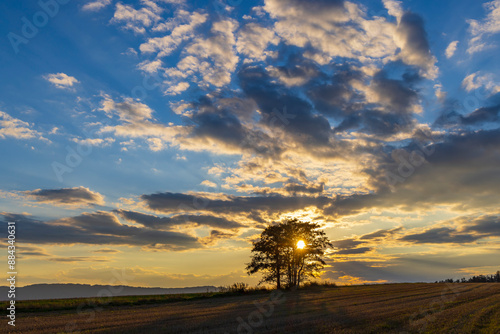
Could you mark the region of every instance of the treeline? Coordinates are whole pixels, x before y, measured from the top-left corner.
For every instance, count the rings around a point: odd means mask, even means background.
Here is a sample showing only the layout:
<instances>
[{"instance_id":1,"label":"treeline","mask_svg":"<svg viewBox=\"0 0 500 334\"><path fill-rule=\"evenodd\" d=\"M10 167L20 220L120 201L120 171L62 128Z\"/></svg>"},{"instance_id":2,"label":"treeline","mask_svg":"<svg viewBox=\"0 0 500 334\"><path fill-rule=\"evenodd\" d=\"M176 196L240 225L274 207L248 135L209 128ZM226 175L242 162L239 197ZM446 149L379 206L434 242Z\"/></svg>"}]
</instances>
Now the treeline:
<instances>
[{"instance_id":1,"label":"treeline","mask_svg":"<svg viewBox=\"0 0 500 334\"><path fill-rule=\"evenodd\" d=\"M440 281L436 281L436 283L500 283L500 271L497 271L496 274L488 275L483 275L473 276L467 279L463 278L455 280L451 278Z\"/></svg>"}]
</instances>

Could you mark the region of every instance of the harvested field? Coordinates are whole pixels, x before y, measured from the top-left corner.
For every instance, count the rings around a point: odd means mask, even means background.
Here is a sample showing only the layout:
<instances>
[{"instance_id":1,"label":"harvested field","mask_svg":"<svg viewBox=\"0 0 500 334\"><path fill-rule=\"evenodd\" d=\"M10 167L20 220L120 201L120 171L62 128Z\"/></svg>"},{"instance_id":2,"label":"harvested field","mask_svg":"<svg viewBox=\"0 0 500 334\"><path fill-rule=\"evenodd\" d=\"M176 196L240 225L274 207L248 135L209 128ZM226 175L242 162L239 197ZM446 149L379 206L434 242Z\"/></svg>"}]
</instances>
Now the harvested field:
<instances>
[{"instance_id":1,"label":"harvested field","mask_svg":"<svg viewBox=\"0 0 500 334\"><path fill-rule=\"evenodd\" d=\"M60 333L69 332L94 333L406 333L500 333L500 284L492 283L448 284L426 284L425 283L334 287L318 287L295 291L217 297L152 304L125 306L106 306L99 310L86 306L79 309L23 313L22 307L17 310L16 329L11 332L24 333ZM3 332L9 329L4 319Z\"/></svg>"}]
</instances>

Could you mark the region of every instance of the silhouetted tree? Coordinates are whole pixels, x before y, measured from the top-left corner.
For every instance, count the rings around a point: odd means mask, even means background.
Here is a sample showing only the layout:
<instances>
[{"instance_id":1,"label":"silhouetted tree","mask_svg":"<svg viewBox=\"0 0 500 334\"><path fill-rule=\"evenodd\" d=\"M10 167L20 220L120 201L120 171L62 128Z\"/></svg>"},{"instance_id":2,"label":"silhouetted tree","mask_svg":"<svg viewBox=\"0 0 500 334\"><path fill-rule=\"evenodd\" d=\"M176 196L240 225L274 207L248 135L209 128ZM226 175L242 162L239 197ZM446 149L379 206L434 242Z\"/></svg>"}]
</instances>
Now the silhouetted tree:
<instances>
[{"instance_id":1,"label":"silhouetted tree","mask_svg":"<svg viewBox=\"0 0 500 334\"><path fill-rule=\"evenodd\" d=\"M456 279L455 283L500 283L500 271L497 271L496 274L490 275L483 275L473 276L468 279L464 278L459 279L461 280ZM449 279L438 281L435 282L437 283L453 283L454 281L453 279L449 278Z\"/></svg>"},{"instance_id":2,"label":"silhouetted tree","mask_svg":"<svg viewBox=\"0 0 500 334\"><path fill-rule=\"evenodd\" d=\"M259 284L264 283L276 283L278 289L282 288L282 282L286 282L287 287L297 286L309 277L318 277L322 268L326 264L322 258L327 247L332 247L324 231L320 230L321 225L314 223L306 222L302 222L296 219L290 219L280 223L268 226L262 233L259 240L253 242L252 257L251 262L247 264L246 268L249 275L262 272L263 276Z\"/></svg>"}]
</instances>

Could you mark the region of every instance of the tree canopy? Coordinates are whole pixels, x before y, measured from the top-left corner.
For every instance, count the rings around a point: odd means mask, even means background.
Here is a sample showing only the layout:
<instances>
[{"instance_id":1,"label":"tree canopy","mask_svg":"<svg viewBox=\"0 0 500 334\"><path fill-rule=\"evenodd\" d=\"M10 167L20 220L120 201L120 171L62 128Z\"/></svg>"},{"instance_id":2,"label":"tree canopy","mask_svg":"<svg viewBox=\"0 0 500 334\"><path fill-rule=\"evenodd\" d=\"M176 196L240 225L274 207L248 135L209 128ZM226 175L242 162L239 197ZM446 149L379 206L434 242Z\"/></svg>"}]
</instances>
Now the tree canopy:
<instances>
[{"instance_id":1,"label":"tree canopy","mask_svg":"<svg viewBox=\"0 0 500 334\"><path fill-rule=\"evenodd\" d=\"M259 240L253 242L252 257L246 268L249 275L261 272L263 276L259 284L266 283L276 283L278 289L282 288L283 282L286 287L294 287L311 277L318 277L326 264L323 259L324 253L327 248L332 246L319 224L308 222L303 222L296 219L289 219L277 224L270 225L262 232Z\"/></svg>"}]
</instances>

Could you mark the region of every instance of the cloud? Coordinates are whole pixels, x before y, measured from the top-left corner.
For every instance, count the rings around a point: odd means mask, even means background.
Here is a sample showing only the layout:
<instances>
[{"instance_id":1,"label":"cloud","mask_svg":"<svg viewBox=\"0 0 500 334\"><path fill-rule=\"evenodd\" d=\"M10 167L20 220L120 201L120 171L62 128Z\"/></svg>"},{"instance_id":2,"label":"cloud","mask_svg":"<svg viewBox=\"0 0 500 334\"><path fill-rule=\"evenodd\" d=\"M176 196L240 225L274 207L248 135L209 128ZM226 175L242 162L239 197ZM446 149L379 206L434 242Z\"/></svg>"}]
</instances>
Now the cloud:
<instances>
[{"instance_id":1,"label":"cloud","mask_svg":"<svg viewBox=\"0 0 500 334\"><path fill-rule=\"evenodd\" d=\"M124 23L124 29L132 30L134 33L143 34L147 31L145 30L161 20L160 14L164 11L154 2L149 0L142 0L142 2L145 6L140 9L135 9L131 6L120 3L117 3L114 15L110 23Z\"/></svg>"},{"instance_id":2,"label":"cloud","mask_svg":"<svg viewBox=\"0 0 500 334\"><path fill-rule=\"evenodd\" d=\"M279 71L286 73L286 80L282 74L280 79L285 80L316 81L309 90L308 98L314 103L314 107L325 117L333 117L338 122L335 130L331 131L329 121L318 116L312 116L307 118L316 118L317 122L325 123L315 127L311 125L311 132L318 136L323 133L325 143L334 133L360 129L367 134L374 134L378 136L387 136L407 132L411 132L415 125L413 118L413 113L420 112L419 96L413 85L419 76L409 72L403 75L403 80L389 79L385 71L377 71L370 81L363 73L348 66L339 66L332 77L323 79L324 74L311 67L305 72L303 64L300 71L294 71L298 75L290 76L294 68L290 66ZM300 105L283 94L283 90L264 81L261 86L267 85L266 90L275 89L277 97L269 97L270 100L275 99L275 105L285 105L289 114L296 115L305 114L307 110L311 108L304 102L300 112L296 108L290 109L289 105ZM285 131L289 129L295 133L304 131L310 122L303 119L293 119L284 127ZM267 96L261 92L255 99L258 101ZM295 123L302 124L300 129L294 128ZM262 76L261 81L270 80ZM252 79L256 81L256 75ZM315 76L321 78L315 80ZM277 72L273 68L272 72Z\"/></svg>"},{"instance_id":3,"label":"cloud","mask_svg":"<svg viewBox=\"0 0 500 334\"><path fill-rule=\"evenodd\" d=\"M430 79L436 79L439 70L435 67L436 59L431 53L427 36L424 26L424 22L420 15L410 12L405 12L401 18L396 31L396 43L401 49L399 56L406 64L418 66L424 70L422 74Z\"/></svg>"},{"instance_id":4,"label":"cloud","mask_svg":"<svg viewBox=\"0 0 500 334\"><path fill-rule=\"evenodd\" d=\"M207 215L177 215L169 217L161 217L132 211L122 210L115 210L115 212L123 218L129 221L143 225L145 227L156 229L169 229L174 226L191 225L193 224L197 226L208 226L225 229L235 229L243 227L245 226L235 221L228 220L225 218Z\"/></svg>"},{"instance_id":5,"label":"cloud","mask_svg":"<svg viewBox=\"0 0 500 334\"><path fill-rule=\"evenodd\" d=\"M208 180L205 180L201 182L201 185L212 188L216 188L217 186L217 184L213 182Z\"/></svg>"},{"instance_id":6,"label":"cloud","mask_svg":"<svg viewBox=\"0 0 500 334\"><path fill-rule=\"evenodd\" d=\"M164 149L163 141L159 138L148 138L147 141L150 150L155 152L160 151L163 149Z\"/></svg>"},{"instance_id":7,"label":"cloud","mask_svg":"<svg viewBox=\"0 0 500 334\"><path fill-rule=\"evenodd\" d=\"M357 247L357 246L362 244L366 242L362 241L361 241L353 239L345 239L341 240L333 241L332 244L335 248L344 249L351 249Z\"/></svg>"},{"instance_id":8,"label":"cloud","mask_svg":"<svg viewBox=\"0 0 500 334\"><path fill-rule=\"evenodd\" d=\"M240 70L239 77L243 91L256 102L260 110L263 124L266 124L275 131L283 131L292 139L303 146L306 141L312 146L328 144L333 133L329 121L321 115L315 114L310 103L297 96L290 91L283 90L280 86L273 84L268 74L259 68L247 67Z\"/></svg>"},{"instance_id":9,"label":"cloud","mask_svg":"<svg viewBox=\"0 0 500 334\"><path fill-rule=\"evenodd\" d=\"M364 254L371 251L373 249L370 247L358 247L360 248L347 249L343 249L335 252L334 254L337 255L351 255Z\"/></svg>"},{"instance_id":10,"label":"cloud","mask_svg":"<svg viewBox=\"0 0 500 334\"><path fill-rule=\"evenodd\" d=\"M497 82L494 77L493 74L489 73L484 74L480 71L471 74L464 78L462 85L468 92L484 87L486 90L491 92L491 94L495 94L500 92L500 83Z\"/></svg>"},{"instance_id":11,"label":"cloud","mask_svg":"<svg viewBox=\"0 0 500 334\"><path fill-rule=\"evenodd\" d=\"M146 60L137 65L138 68L147 73L154 73L158 71L158 70L162 68L163 62L159 59L153 60L155 61Z\"/></svg>"},{"instance_id":12,"label":"cloud","mask_svg":"<svg viewBox=\"0 0 500 334\"><path fill-rule=\"evenodd\" d=\"M89 256L91 257L83 256L72 256L68 257L52 257L48 259L49 261L58 262L68 263L83 262L109 262L109 259L102 257L95 257Z\"/></svg>"},{"instance_id":13,"label":"cloud","mask_svg":"<svg viewBox=\"0 0 500 334\"><path fill-rule=\"evenodd\" d=\"M500 33L500 0L493 0L495 1L488 2L483 5L488 12L486 17L481 21L471 19L467 21L469 24L469 31L471 36L468 47L467 52L471 54L482 51L493 46L490 43L489 47L486 42L486 38L494 34Z\"/></svg>"},{"instance_id":14,"label":"cloud","mask_svg":"<svg viewBox=\"0 0 500 334\"><path fill-rule=\"evenodd\" d=\"M23 236L23 242L31 244L60 244L119 245L140 246L153 250L162 250L179 251L202 247L197 238L184 233L169 231L162 231L125 225L121 224L113 213L101 211L91 213L84 213L78 216L63 218L44 222L25 215L3 212L4 224L10 221L15 221L18 233Z\"/></svg>"},{"instance_id":15,"label":"cloud","mask_svg":"<svg viewBox=\"0 0 500 334\"><path fill-rule=\"evenodd\" d=\"M353 237L348 239L336 240L331 242L334 248L334 252L330 253L329 258L333 258L340 255L355 255L364 254L372 251L374 247L357 247L366 243L366 241L354 239Z\"/></svg>"},{"instance_id":16,"label":"cloud","mask_svg":"<svg viewBox=\"0 0 500 334\"><path fill-rule=\"evenodd\" d=\"M387 0L383 0L384 7L388 10L388 14L395 17L400 21L402 16L403 16L404 12L402 8L402 3L401 1Z\"/></svg>"},{"instance_id":17,"label":"cloud","mask_svg":"<svg viewBox=\"0 0 500 334\"><path fill-rule=\"evenodd\" d=\"M47 139L43 137L41 133L35 130L31 129L32 125L19 119L17 119L2 111L0 111L0 139L5 139L9 137L16 139L28 139L39 138L37 139L48 141Z\"/></svg>"},{"instance_id":18,"label":"cloud","mask_svg":"<svg viewBox=\"0 0 500 334\"><path fill-rule=\"evenodd\" d=\"M166 25L165 23L158 25L157 30L161 31L166 30L170 31L170 34L160 37L149 38L146 43L141 44L140 47L141 52L146 53L151 53L158 52L157 57L161 58L169 55L184 41L193 37L195 29L196 28L207 21L207 15L199 12L189 13L180 9L175 18Z\"/></svg>"},{"instance_id":19,"label":"cloud","mask_svg":"<svg viewBox=\"0 0 500 334\"><path fill-rule=\"evenodd\" d=\"M396 49L393 38L394 26L383 19L379 18L372 20L365 19L362 9L354 3L341 1L328 1L318 0L305 2L296 0L287 1L279 0L266 0L264 8L272 18L277 20L274 27L277 34L289 44L306 49L305 55L323 65L328 64L333 57L344 57L356 59L363 61L369 58L383 58L393 55Z\"/></svg>"},{"instance_id":20,"label":"cloud","mask_svg":"<svg viewBox=\"0 0 500 334\"><path fill-rule=\"evenodd\" d=\"M93 11L95 12L100 10L106 7L111 4L112 0L97 0L95 1L90 1L86 3L86 4L82 6L82 10L85 11Z\"/></svg>"},{"instance_id":21,"label":"cloud","mask_svg":"<svg viewBox=\"0 0 500 334\"><path fill-rule=\"evenodd\" d=\"M452 41L448 46L445 51L445 54L448 59L452 57L454 55L458 45L459 41Z\"/></svg>"},{"instance_id":22,"label":"cloud","mask_svg":"<svg viewBox=\"0 0 500 334\"><path fill-rule=\"evenodd\" d=\"M464 217L457 219L462 222L463 226L462 231L468 233L473 233L482 237L500 237L500 215L482 215L477 217Z\"/></svg>"},{"instance_id":23,"label":"cloud","mask_svg":"<svg viewBox=\"0 0 500 334\"><path fill-rule=\"evenodd\" d=\"M127 98L122 102L117 103L108 96L106 96L102 102L102 106L101 110L110 115L114 113L123 121L126 122L131 123L144 121L152 118L153 110L146 105L142 103L135 101L131 98Z\"/></svg>"},{"instance_id":24,"label":"cloud","mask_svg":"<svg viewBox=\"0 0 500 334\"><path fill-rule=\"evenodd\" d=\"M447 243L456 243L460 244L467 243L471 243L479 239L481 237L467 234L456 233L454 229L443 227L439 228L432 228L421 233L410 234L403 237L399 240L408 241L416 243L423 243L427 244L432 243L438 244Z\"/></svg>"},{"instance_id":25,"label":"cloud","mask_svg":"<svg viewBox=\"0 0 500 334\"><path fill-rule=\"evenodd\" d=\"M266 69L269 73L270 76L278 78L281 82L287 86L301 86L307 83L316 77L320 75L320 71L317 67L312 61L292 58L288 61L286 65L282 66L276 66L269 65Z\"/></svg>"},{"instance_id":26,"label":"cloud","mask_svg":"<svg viewBox=\"0 0 500 334\"><path fill-rule=\"evenodd\" d=\"M45 79L51 83L57 88L62 89L71 89L74 85L75 84L80 82L75 78L64 73L58 73L56 74L49 74L44 76L44 80Z\"/></svg>"},{"instance_id":27,"label":"cloud","mask_svg":"<svg viewBox=\"0 0 500 334\"><path fill-rule=\"evenodd\" d=\"M31 191L24 191L22 193L39 202L46 203L58 206L75 206L79 207L86 206L104 205L105 201L103 196L97 192L94 192L87 188L83 187L75 187L73 188L51 189L38 189Z\"/></svg>"},{"instance_id":28,"label":"cloud","mask_svg":"<svg viewBox=\"0 0 500 334\"><path fill-rule=\"evenodd\" d=\"M455 243L459 244L466 243L471 243L483 238L494 237L500 237L500 215L481 215L477 216L465 216L457 217L446 223L453 224L458 227L453 228L449 227L432 227L421 233L410 233L400 239L400 240L418 243L438 244L445 243Z\"/></svg>"},{"instance_id":29,"label":"cloud","mask_svg":"<svg viewBox=\"0 0 500 334\"><path fill-rule=\"evenodd\" d=\"M105 147L110 146L115 140L116 139L110 138L103 138L105 139L99 138L89 138L83 139L73 138L72 141L80 145L84 146L88 146Z\"/></svg>"},{"instance_id":30,"label":"cloud","mask_svg":"<svg viewBox=\"0 0 500 334\"><path fill-rule=\"evenodd\" d=\"M419 111L418 106L418 95L416 91L411 88L411 81L388 79L386 73L382 71L375 75L369 87L366 92L367 101L371 103L376 103L381 106L384 113L392 112L396 114L404 113L408 114L414 112Z\"/></svg>"},{"instance_id":31,"label":"cloud","mask_svg":"<svg viewBox=\"0 0 500 334\"><path fill-rule=\"evenodd\" d=\"M352 276L360 278L367 281L406 282L432 282L450 277L459 278L464 277L464 272L471 273L470 268L475 268L489 266L496 268L498 264L497 258L498 250L486 250L472 251L462 252L458 252L454 249L449 251L443 244L439 244L439 251L434 254L426 252L395 256L388 260L382 259L378 261L371 260L353 260L341 261L327 260L327 263L332 265L332 270L325 273L321 278L328 278L338 281L344 276Z\"/></svg>"},{"instance_id":32,"label":"cloud","mask_svg":"<svg viewBox=\"0 0 500 334\"><path fill-rule=\"evenodd\" d=\"M177 84L172 86L171 86L163 92L167 95L177 95L187 90L190 86L191 85L187 82L181 82Z\"/></svg>"},{"instance_id":33,"label":"cloud","mask_svg":"<svg viewBox=\"0 0 500 334\"><path fill-rule=\"evenodd\" d=\"M459 211L494 208L500 198L497 190L500 185L500 168L497 159L499 153L500 129L486 130L462 131L455 134L447 134L430 142L424 141L419 144L413 142L402 149L386 152L380 151L379 160L376 167L367 169L371 176L369 180L376 189L372 193L358 194L350 194L336 197L331 206L324 208L324 214L335 216L341 216L358 213L374 208L394 208L398 207L408 211L420 211L438 205L448 205ZM388 186L387 172L399 175L398 167L405 177L399 181L395 181L393 191ZM409 161L411 152L419 152L425 159L414 159L415 167ZM427 154L422 152L422 147L426 147ZM463 194L472 194L464 197ZM446 183L446 187L441 186Z\"/></svg>"},{"instance_id":34,"label":"cloud","mask_svg":"<svg viewBox=\"0 0 500 334\"><path fill-rule=\"evenodd\" d=\"M489 122L491 123L500 121L500 105L489 107L483 107L478 109L467 115L462 117L462 123L466 125L472 125L484 123Z\"/></svg>"},{"instance_id":35,"label":"cloud","mask_svg":"<svg viewBox=\"0 0 500 334\"><path fill-rule=\"evenodd\" d=\"M254 212L281 212L294 211L303 208L314 206L321 208L331 201L326 197L287 196L231 196L227 195L220 199L210 198L202 194L197 195L193 194L170 193L166 192L147 195L142 195L141 198L150 210L167 213L192 212L211 212L221 214L229 213L248 214Z\"/></svg>"},{"instance_id":36,"label":"cloud","mask_svg":"<svg viewBox=\"0 0 500 334\"><path fill-rule=\"evenodd\" d=\"M423 75L432 79L437 76L436 60L430 52L423 21L419 15L409 12L403 12L400 2L392 1L385 1L384 3L390 14L398 17L398 25L394 24L381 17L368 18L362 7L348 1L328 1L318 0L305 2L293 0L266 0L264 8L272 18L276 19L275 30L287 43L305 49L304 55L324 66L336 57L350 58L364 63L371 64L378 62L385 63L390 60L400 59L407 64L420 67Z\"/></svg>"},{"instance_id":37,"label":"cloud","mask_svg":"<svg viewBox=\"0 0 500 334\"><path fill-rule=\"evenodd\" d=\"M106 248L102 248L100 249L92 251L95 253L102 253L107 254L120 253L121 251L114 249Z\"/></svg>"},{"instance_id":38,"label":"cloud","mask_svg":"<svg viewBox=\"0 0 500 334\"><path fill-rule=\"evenodd\" d=\"M40 247L23 245L23 246L16 245L22 254L21 256L25 258L30 257L46 257L51 255L44 249ZM20 255L19 253L18 256Z\"/></svg>"},{"instance_id":39,"label":"cloud","mask_svg":"<svg viewBox=\"0 0 500 334\"><path fill-rule=\"evenodd\" d=\"M319 194L324 192L324 183L321 183L317 185L306 185L294 183L289 183L284 186L284 190L290 194L296 195L297 193L302 194Z\"/></svg>"},{"instance_id":40,"label":"cloud","mask_svg":"<svg viewBox=\"0 0 500 334\"><path fill-rule=\"evenodd\" d=\"M117 116L119 121L118 125L106 125L101 127L98 133L113 133L116 137L137 138L141 138L145 140L151 150L158 151L176 143L176 138L184 134L188 134L188 129L183 126L166 125L154 122L153 113L155 112L147 105L129 98L125 98L122 102L116 102L110 96L105 95L102 101L102 106L100 110L104 111L109 117ZM111 143L112 139L106 138L98 143L102 145ZM120 143L123 145L134 144L130 142Z\"/></svg>"},{"instance_id":41,"label":"cloud","mask_svg":"<svg viewBox=\"0 0 500 334\"><path fill-rule=\"evenodd\" d=\"M367 234L364 235L359 238L362 240L376 240L391 236L396 233L402 230L402 227L397 227L397 228L382 230L378 230L374 232Z\"/></svg>"},{"instance_id":42,"label":"cloud","mask_svg":"<svg viewBox=\"0 0 500 334\"><path fill-rule=\"evenodd\" d=\"M215 230L211 230L209 235L208 236L201 239L201 242L208 246L212 246L216 244L218 242L225 239L229 239L235 235L233 233L229 233L226 231L222 232L222 231Z\"/></svg>"},{"instance_id":43,"label":"cloud","mask_svg":"<svg viewBox=\"0 0 500 334\"><path fill-rule=\"evenodd\" d=\"M180 9L172 20L158 26L156 30L167 30L172 32L168 35L148 39L147 43L141 44L140 49L143 53L157 53L156 58L162 58L171 54L183 41L191 40L183 50L176 67L172 67L164 69L164 80L161 88L166 95L176 95L181 93L189 87L188 78L193 82L197 82L200 87L207 88L211 85L221 87L228 84L239 60L236 51L236 39L234 32L238 25L236 21L227 19L214 22L208 34L195 34L195 29L206 22L208 15L196 12L190 13Z\"/></svg>"},{"instance_id":44,"label":"cloud","mask_svg":"<svg viewBox=\"0 0 500 334\"><path fill-rule=\"evenodd\" d=\"M212 36L205 38L196 38L193 43L187 46L185 50L186 53L195 57L197 61L181 69L178 64L179 69L188 71L199 72L204 82L219 87L229 84L231 80L231 74L235 69L239 58L236 54L235 46L236 42L233 31L237 28L237 22L229 20L214 22L210 31Z\"/></svg>"},{"instance_id":45,"label":"cloud","mask_svg":"<svg viewBox=\"0 0 500 334\"><path fill-rule=\"evenodd\" d=\"M453 109L444 111L442 115L435 121L435 126L447 128L461 126L469 126L480 125L488 122L491 123L500 122L500 105L496 105L488 107L481 107L466 115L462 115L458 113Z\"/></svg>"},{"instance_id":46,"label":"cloud","mask_svg":"<svg viewBox=\"0 0 500 334\"><path fill-rule=\"evenodd\" d=\"M245 25L238 31L236 47L238 52L248 57L253 60L264 60L268 56L272 56L274 52L265 51L269 44L276 45L279 43L279 39L272 30L266 28L256 23L251 22Z\"/></svg>"}]
</instances>

